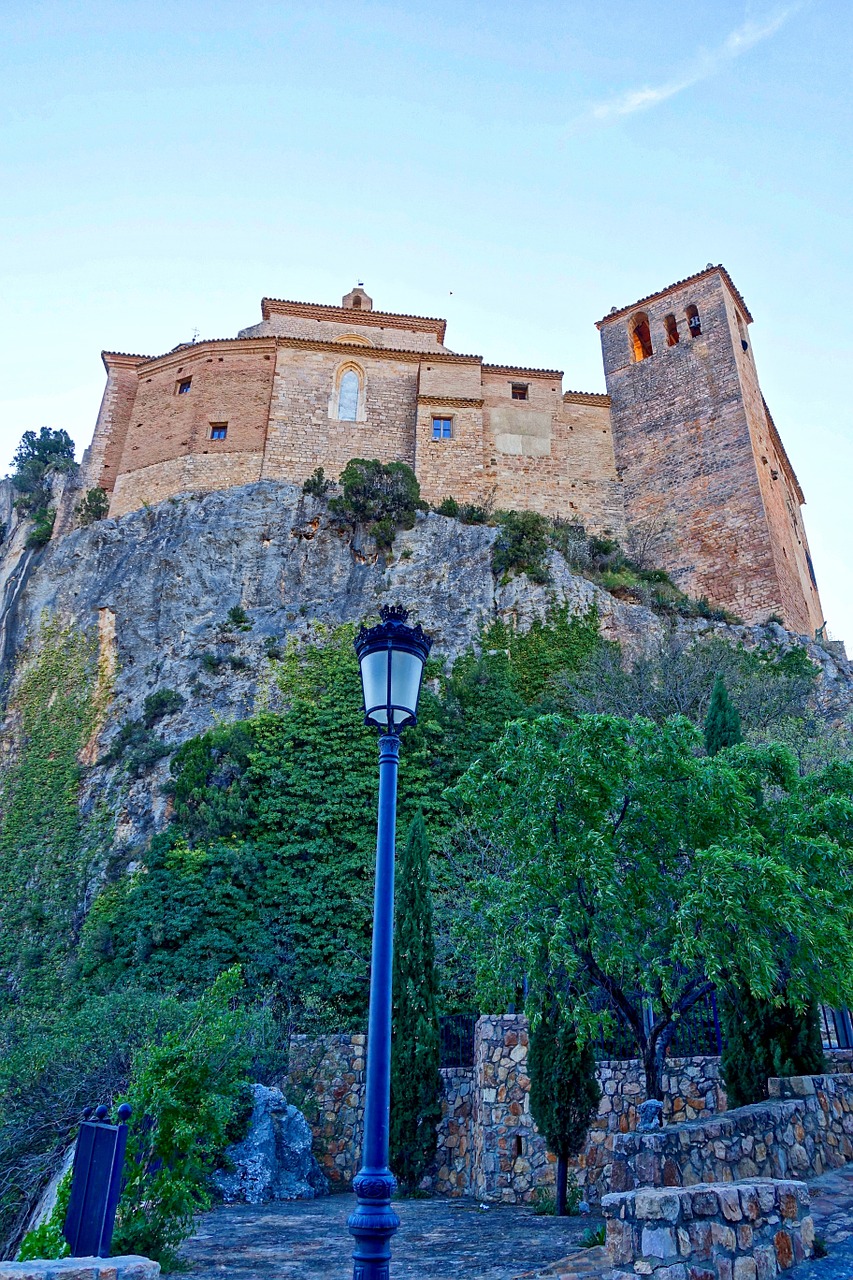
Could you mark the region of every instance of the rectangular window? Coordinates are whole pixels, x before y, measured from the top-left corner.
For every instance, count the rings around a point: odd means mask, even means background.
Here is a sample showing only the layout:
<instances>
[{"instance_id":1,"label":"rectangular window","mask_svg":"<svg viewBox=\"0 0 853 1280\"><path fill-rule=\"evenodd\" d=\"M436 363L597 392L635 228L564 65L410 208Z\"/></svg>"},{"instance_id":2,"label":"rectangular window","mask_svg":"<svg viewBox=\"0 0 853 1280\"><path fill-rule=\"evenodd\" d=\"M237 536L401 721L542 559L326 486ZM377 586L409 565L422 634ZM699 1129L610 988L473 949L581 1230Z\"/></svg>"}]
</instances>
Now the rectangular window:
<instances>
[{"instance_id":1,"label":"rectangular window","mask_svg":"<svg viewBox=\"0 0 853 1280\"><path fill-rule=\"evenodd\" d=\"M452 418L438 417L433 417L432 422L432 438L435 440L452 438Z\"/></svg>"},{"instance_id":2,"label":"rectangular window","mask_svg":"<svg viewBox=\"0 0 853 1280\"><path fill-rule=\"evenodd\" d=\"M511 389L512 399L517 400L524 401L528 400L528 384L516 383L511 383Z\"/></svg>"},{"instance_id":3,"label":"rectangular window","mask_svg":"<svg viewBox=\"0 0 853 1280\"><path fill-rule=\"evenodd\" d=\"M227 435L227 422L219 422L217 423L211 423L210 438L212 440L224 440Z\"/></svg>"},{"instance_id":4,"label":"rectangular window","mask_svg":"<svg viewBox=\"0 0 853 1280\"><path fill-rule=\"evenodd\" d=\"M187 378L179 381L176 390L176 394L181 395L186 394L190 391L192 378Z\"/></svg>"}]
</instances>

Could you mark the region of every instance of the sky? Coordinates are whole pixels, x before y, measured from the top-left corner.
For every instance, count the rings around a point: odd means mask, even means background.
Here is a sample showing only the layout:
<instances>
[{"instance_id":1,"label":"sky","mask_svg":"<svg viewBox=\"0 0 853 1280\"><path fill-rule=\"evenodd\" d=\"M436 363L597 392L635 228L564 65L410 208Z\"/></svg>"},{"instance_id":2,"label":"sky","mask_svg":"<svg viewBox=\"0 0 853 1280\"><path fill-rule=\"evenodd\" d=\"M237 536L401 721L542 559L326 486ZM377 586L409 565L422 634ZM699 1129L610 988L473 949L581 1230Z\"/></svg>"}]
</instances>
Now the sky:
<instances>
[{"instance_id":1,"label":"sky","mask_svg":"<svg viewBox=\"0 0 853 1280\"><path fill-rule=\"evenodd\" d=\"M260 319L261 296L336 303L360 279L380 309L448 318L448 346L492 361L563 369L565 389L604 390L596 318L715 262L726 265L756 319L750 331L762 387L807 498L805 517L829 632L853 645L853 410L851 404L853 125L853 6L846 0L666 2L651 0L403 3L140 1L0 2L0 473L7 468L23 430L64 426L83 450L91 436L104 383L101 349L157 355L192 337L227 337Z\"/></svg>"}]
</instances>

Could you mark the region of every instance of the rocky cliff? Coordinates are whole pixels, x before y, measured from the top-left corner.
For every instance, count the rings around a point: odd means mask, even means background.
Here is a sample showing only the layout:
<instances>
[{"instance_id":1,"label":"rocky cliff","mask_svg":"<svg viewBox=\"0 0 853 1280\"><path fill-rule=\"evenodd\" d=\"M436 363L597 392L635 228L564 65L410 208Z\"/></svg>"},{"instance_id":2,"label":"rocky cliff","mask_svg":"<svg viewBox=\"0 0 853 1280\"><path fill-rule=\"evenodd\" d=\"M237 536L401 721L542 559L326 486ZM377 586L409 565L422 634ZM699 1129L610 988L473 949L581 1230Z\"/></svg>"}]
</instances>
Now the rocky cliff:
<instances>
[{"instance_id":1,"label":"rocky cliff","mask_svg":"<svg viewBox=\"0 0 853 1280\"><path fill-rule=\"evenodd\" d=\"M218 492L178 497L115 520L103 520L55 539L39 552L26 548L26 526L14 518L7 486L0 491L0 516L7 526L0 565L0 649L5 707L4 754L13 758L21 735L17 693L39 651L48 622L97 642L99 701L82 760L88 767L80 800L85 812L104 804L112 815L115 847L129 852L140 847L165 820L167 803L162 790L169 762L162 759L141 778L116 785L116 768L101 762L124 723L141 718L146 697L165 688L183 695L183 705L160 722L157 732L172 746L221 722L244 717L276 702L270 663L287 640L315 640L325 627L363 620L384 602L405 603L435 637L436 652L451 657L478 643L484 625L498 618L525 629L557 603L580 615L596 607L603 636L619 641L630 658L656 644L670 623L644 608L620 601L573 572L557 553L549 554L550 583L536 586L523 575L497 582L490 567L495 528L465 525L434 514L420 515L413 530L398 533L387 563L370 538L355 536L331 516L326 504L285 483L264 482ZM694 620L677 624L693 632L715 630L744 643L802 644L821 669L820 700L836 716L853 704L853 668L843 657L778 627L746 628ZM239 605L249 618L244 628L226 625L228 611Z\"/></svg>"}]
</instances>

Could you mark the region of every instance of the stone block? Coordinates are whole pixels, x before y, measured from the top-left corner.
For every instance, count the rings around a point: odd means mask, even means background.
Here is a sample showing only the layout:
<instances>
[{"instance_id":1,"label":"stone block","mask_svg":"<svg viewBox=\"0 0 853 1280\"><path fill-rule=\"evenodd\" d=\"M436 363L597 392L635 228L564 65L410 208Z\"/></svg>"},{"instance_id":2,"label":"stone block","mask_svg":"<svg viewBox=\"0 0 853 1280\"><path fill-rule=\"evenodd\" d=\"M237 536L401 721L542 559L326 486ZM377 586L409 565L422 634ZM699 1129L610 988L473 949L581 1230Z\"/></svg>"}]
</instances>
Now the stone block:
<instances>
[{"instance_id":1,"label":"stone block","mask_svg":"<svg viewBox=\"0 0 853 1280\"><path fill-rule=\"evenodd\" d=\"M25 1262L0 1262L0 1280L114 1280L156 1280L160 1273L160 1264L139 1255L123 1255L108 1259L90 1257L66 1258L55 1260L37 1260Z\"/></svg>"},{"instance_id":2,"label":"stone block","mask_svg":"<svg viewBox=\"0 0 853 1280\"><path fill-rule=\"evenodd\" d=\"M792 1266L794 1259L793 1248L790 1234L787 1230L781 1229L774 1234L773 1242L778 1268L784 1270Z\"/></svg>"},{"instance_id":3,"label":"stone block","mask_svg":"<svg viewBox=\"0 0 853 1280\"><path fill-rule=\"evenodd\" d=\"M738 1257L734 1259L733 1274L733 1280L757 1280L757 1269L755 1261L752 1257Z\"/></svg>"},{"instance_id":4,"label":"stone block","mask_svg":"<svg viewBox=\"0 0 853 1280\"><path fill-rule=\"evenodd\" d=\"M643 1256L664 1259L676 1256L678 1251L674 1231L668 1227L655 1227L643 1226L641 1241L641 1249Z\"/></svg>"}]
</instances>

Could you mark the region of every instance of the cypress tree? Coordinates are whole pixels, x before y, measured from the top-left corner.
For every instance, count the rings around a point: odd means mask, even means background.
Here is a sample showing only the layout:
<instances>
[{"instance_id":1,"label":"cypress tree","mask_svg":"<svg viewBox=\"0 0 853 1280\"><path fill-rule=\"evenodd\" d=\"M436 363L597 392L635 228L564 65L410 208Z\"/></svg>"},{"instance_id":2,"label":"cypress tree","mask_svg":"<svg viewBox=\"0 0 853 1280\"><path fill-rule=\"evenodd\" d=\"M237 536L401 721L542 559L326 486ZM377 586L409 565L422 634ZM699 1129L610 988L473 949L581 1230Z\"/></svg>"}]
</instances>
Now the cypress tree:
<instances>
[{"instance_id":1,"label":"cypress tree","mask_svg":"<svg viewBox=\"0 0 853 1280\"><path fill-rule=\"evenodd\" d=\"M558 1157L555 1214L565 1215L569 1156L578 1154L583 1148L589 1126L597 1111L600 1091L595 1073L595 1060L590 1042L578 1044L576 1028L552 996L548 995L543 1001L541 1012L530 1038L528 1069L530 1080L530 1104L533 1117L549 1148Z\"/></svg>"},{"instance_id":2,"label":"cypress tree","mask_svg":"<svg viewBox=\"0 0 853 1280\"><path fill-rule=\"evenodd\" d=\"M717 674L704 724L704 733L706 750L709 755L716 755L721 749L743 742L739 712L730 700L723 677Z\"/></svg>"},{"instance_id":3,"label":"cypress tree","mask_svg":"<svg viewBox=\"0 0 853 1280\"><path fill-rule=\"evenodd\" d=\"M398 863L394 939L390 1143L390 1163L404 1193L415 1191L436 1148L436 1128L441 1116L441 1079L439 1073L439 1035L432 904L429 871L429 849L423 817L419 814L410 825L406 844Z\"/></svg>"},{"instance_id":4,"label":"cypress tree","mask_svg":"<svg viewBox=\"0 0 853 1280\"><path fill-rule=\"evenodd\" d=\"M825 1065L817 1006L812 1002L805 1011L797 1011L789 1004L774 1005L771 1000L754 997L747 989L731 994L723 1000L721 1011L725 1043L721 1061L721 1070L730 1108L765 1100L768 1096L767 1078L823 1073Z\"/></svg>"}]
</instances>

